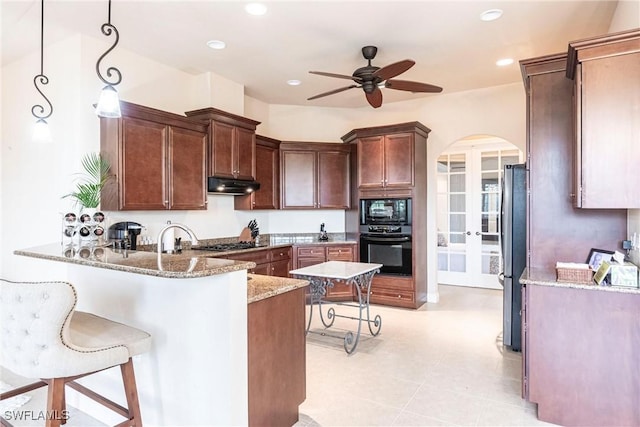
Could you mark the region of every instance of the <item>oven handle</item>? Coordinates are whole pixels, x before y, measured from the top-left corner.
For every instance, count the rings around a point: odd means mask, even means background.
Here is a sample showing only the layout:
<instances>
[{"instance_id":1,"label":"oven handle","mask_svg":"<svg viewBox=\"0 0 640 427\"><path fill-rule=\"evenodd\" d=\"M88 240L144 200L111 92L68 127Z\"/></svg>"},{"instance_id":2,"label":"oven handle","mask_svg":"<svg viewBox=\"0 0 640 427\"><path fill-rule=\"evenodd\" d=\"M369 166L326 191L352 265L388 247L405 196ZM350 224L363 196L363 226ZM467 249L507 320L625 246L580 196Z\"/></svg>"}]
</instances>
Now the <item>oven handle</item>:
<instances>
[{"instance_id":1,"label":"oven handle","mask_svg":"<svg viewBox=\"0 0 640 427\"><path fill-rule=\"evenodd\" d=\"M392 243L396 243L407 242L411 241L411 237L396 237L382 238L365 236L361 236L361 239L368 241L377 242Z\"/></svg>"}]
</instances>

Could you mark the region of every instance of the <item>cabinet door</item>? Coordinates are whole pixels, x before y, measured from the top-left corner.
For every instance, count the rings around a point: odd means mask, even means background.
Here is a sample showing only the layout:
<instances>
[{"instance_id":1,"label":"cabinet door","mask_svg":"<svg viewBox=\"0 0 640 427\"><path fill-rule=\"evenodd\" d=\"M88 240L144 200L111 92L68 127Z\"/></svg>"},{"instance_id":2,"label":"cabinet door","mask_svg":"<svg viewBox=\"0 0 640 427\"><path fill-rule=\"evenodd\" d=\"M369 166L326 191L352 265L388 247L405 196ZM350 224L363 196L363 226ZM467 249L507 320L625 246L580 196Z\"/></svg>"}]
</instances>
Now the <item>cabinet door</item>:
<instances>
[{"instance_id":1,"label":"cabinet door","mask_svg":"<svg viewBox=\"0 0 640 427\"><path fill-rule=\"evenodd\" d=\"M272 275L271 272L271 266L270 262L265 264L258 264L252 269L248 270L248 273L254 274L267 275Z\"/></svg>"},{"instance_id":2,"label":"cabinet door","mask_svg":"<svg viewBox=\"0 0 640 427\"><path fill-rule=\"evenodd\" d=\"M339 246L331 246L326 248L326 261L341 261L352 262L355 260L354 255L355 250L354 249L355 245L343 245ZM337 281L334 286L327 289L327 299L334 301L341 300L350 300L353 298L355 290L352 285L347 285L341 281Z\"/></svg>"},{"instance_id":3,"label":"cabinet door","mask_svg":"<svg viewBox=\"0 0 640 427\"><path fill-rule=\"evenodd\" d=\"M383 161L384 151L383 147L384 143L384 136L375 136L377 137L362 138L358 140L358 184L359 188L379 188L383 186L384 182L384 170Z\"/></svg>"},{"instance_id":4,"label":"cabinet door","mask_svg":"<svg viewBox=\"0 0 640 427\"><path fill-rule=\"evenodd\" d=\"M168 208L166 153L166 142L167 126L158 123L139 119L122 118L122 143L120 153L121 170L119 178L120 194L120 210L163 210Z\"/></svg>"},{"instance_id":5,"label":"cabinet door","mask_svg":"<svg viewBox=\"0 0 640 427\"><path fill-rule=\"evenodd\" d=\"M273 276L282 277L289 277L289 271L291 271L291 260L285 260L275 261L270 263L270 270L269 275Z\"/></svg>"},{"instance_id":6,"label":"cabinet door","mask_svg":"<svg viewBox=\"0 0 640 427\"><path fill-rule=\"evenodd\" d=\"M205 185L206 177L205 171L207 134L181 128L171 127L169 131L169 197L170 209L206 209L206 189Z\"/></svg>"},{"instance_id":7,"label":"cabinet door","mask_svg":"<svg viewBox=\"0 0 640 427\"><path fill-rule=\"evenodd\" d=\"M266 146L256 145L256 179L260 184L260 189L252 195L253 199L253 209L277 209L279 205L279 153L278 149Z\"/></svg>"},{"instance_id":8,"label":"cabinet door","mask_svg":"<svg viewBox=\"0 0 640 427\"><path fill-rule=\"evenodd\" d=\"M281 151L281 168L282 172L281 199L281 209L313 209L317 207L316 182L316 153L311 151Z\"/></svg>"},{"instance_id":9,"label":"cabinet door","mask_svg":"<svg viewBox=\"0 0 640 427\"><path fill-rule=\"evenodd\" d=\"M325 152L319 151L318 156L318 208L348 209L350 204L349 175L350 154L346 152Z\"/></svg>"},{"instance_id":10,"label":"cabinet door","mask_svg":"<svg viewBox=\"0 0 640 427\"><path fill-rule=\"evenodd\" d=\"M233 156L233 146L235 127L227 124L216 122L212 122L212 128L210 133L211 137L210 164L209 174L212 175L233 178L235 168Z\"/></svg>"},{"instance_id":11,"label":"cabinet door","mask_svg":"<svg viewBox=\"0 0 640 427\"><path fill-rule=\"evenodd\" d=\"M384 187L412 187L414 183L414 136L410 133L403 134L389 135L385 136L384 151L384 157L385 161L384 166L385 170L384 177Z\"/></svg>"},{"instance_id":12,"label":"cabinet door","mask_svg":"<svg viewBox=\"0 0 640 427\"><path fill-rule=\"evenodd\" d=\"M235 142L233 146L234 170L234 176L241 179L253 179L255 174L254 161L256 157L256 149L255 132L245 129L237 127L235 130Z\"/></svg>"},{"instance_id":13,"label":"cabinet door","mask_svg":"<svg viewBox=\"0 0 640 427\"><path fill-rule=\"evenodd\" d=\"M640 208L640 191L638 167L640 163L640 53L633 53L586 61L581 64L581 118L581 132L578 138L581 154L578 164L581 175L582 190L580 201L583 208Z\"/></svg>"}]
</instances>

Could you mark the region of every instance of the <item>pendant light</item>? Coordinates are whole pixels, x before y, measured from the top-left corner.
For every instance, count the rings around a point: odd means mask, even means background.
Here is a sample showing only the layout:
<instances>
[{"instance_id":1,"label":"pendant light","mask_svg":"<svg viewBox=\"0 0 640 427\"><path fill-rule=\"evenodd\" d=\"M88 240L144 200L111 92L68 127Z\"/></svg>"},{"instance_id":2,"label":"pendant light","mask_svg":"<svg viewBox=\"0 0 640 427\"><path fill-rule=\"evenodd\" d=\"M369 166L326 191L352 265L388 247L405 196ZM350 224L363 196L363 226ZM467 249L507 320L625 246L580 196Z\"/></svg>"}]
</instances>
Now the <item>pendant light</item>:
<instances>
[{"instance_id":1,"label":"pendant light","mask_svg":"<svg viewBox=\"0 0 640 427\"><path fill-rule=\"evenodd\" d=\"M121 72L117 68L113 67L107 68L106 73L107 78L103 77L100 71L100 64L103 58L115 48L119 41L119 33L115 26L111 24L111 0L108 0L108 21L101 26L101 31L106 36L111 36L112 32L116 36L113 44L98 60L96 64L96 71L99 79L107 85L102 89L98 103L95 112L99 117L116 118L121 117L120 104L118 94L114 86L116 86L121 82L122 78ZM110 81L106 79L114 77L114 81Z\"/></svg>"},{"instance_id":2,"label":"pendant light","mask_svg":"<svg viewBox=\"0 0 640 427\"><path fill-rule=\"evenodd\" d=\"M33 80L36 89L48 104L48 114L45 114L46 111L43 105L37 104L33 106L31 110L32 114L37 120L35 124L32 139L37 142L51 142L51 133L46 119L52 115L53 109L52 105L48 98L43 93L38 84L46 85L49 81L48 77L44 74L43 67L43 58L44 8L44 0L41 0L41 40L40 64L41 62L40 74L36 75Z\"/></svg>"}]
</instances>

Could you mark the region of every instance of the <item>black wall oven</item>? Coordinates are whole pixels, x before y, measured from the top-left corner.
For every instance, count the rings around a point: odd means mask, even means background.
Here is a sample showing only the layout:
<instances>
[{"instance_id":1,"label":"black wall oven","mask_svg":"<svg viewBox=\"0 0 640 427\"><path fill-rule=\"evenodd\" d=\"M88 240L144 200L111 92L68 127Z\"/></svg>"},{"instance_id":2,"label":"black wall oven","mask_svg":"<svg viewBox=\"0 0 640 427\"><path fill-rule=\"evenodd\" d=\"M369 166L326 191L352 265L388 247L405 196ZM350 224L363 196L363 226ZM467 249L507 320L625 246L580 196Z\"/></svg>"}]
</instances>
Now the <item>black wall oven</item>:
<instances>
[{"instance_id":1,"label":"black wall oven","mask_svg":"<svg viewBox=\"0 0 640 427\"><path fill-rule=\"evenodd\" d=\"M381 274L412 276L412 232L411 228L412 212L411 198L382 198L380 199L360 199L360 261L365 262L382 264Z\"/></svg>"},{"instance_id":2,"label":"black wall oven","mask_svg":"<svg viewBox=\"0 0 640 427\"><path fill-rule=\"evenodd\" d=\"M386 274L408 276L412 276L412 246L411 235L399 234L360 234L360 258L361 262L378 263L383 265L380 270L380 274Z\"/></svg>"}]
</instances>

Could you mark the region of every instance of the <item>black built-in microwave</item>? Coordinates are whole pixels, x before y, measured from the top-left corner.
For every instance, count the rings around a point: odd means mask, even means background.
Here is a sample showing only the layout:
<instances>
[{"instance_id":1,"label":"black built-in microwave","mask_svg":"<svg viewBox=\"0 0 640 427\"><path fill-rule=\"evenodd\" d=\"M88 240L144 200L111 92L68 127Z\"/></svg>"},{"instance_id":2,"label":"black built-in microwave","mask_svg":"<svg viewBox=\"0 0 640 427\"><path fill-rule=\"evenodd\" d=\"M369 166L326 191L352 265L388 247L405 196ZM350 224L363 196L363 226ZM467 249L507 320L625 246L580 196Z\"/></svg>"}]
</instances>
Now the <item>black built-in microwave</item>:
<instances>
[{"instance_id":1,"label":"black built-in microwave","mask_svg":"<svg viewBox=\"0 0 640 427\"><path fill-rule=\"evenodd\" d=\"M411 198L379 198L377 199L360 199L360 225L386 225L411 226Z\"/></svg>"}]
</instances>

